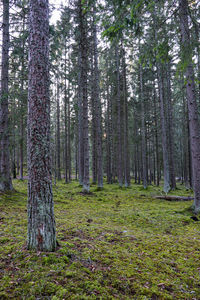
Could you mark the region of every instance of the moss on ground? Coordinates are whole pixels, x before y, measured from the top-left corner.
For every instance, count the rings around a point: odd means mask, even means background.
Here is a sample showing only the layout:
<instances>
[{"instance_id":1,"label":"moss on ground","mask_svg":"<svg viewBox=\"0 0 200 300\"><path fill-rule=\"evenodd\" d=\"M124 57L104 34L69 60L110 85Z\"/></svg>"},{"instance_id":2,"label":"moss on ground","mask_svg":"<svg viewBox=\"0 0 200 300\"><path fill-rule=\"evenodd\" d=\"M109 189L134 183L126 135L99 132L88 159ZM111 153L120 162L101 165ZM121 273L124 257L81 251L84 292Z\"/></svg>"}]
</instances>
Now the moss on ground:
<instances>
[{"instance_id":1,"label":"moss on ground","mask_svg":"<svg viewBox=\"0 0 200 300\"><path fill-rule=\"evenodd\" d=\"M14 186L17 192L0 196L0 299L50 299L54 300L63 299L200 299L200 222L196 222L191 218L192 214L189 208L193 202L170 202L163 200L154 199L153 196L161 193L161 188L150 186L146 191L140 185L133 185L129 189L121 188L116 185L105 185L104 189L100 191L93 185L90 194L82 195L80 186L74 181L70 184L59 183L54 189L55 210L57 229L57 236L60 246L56 253L35 253L26 250L26 237L27 227L26 204L27 196L26 181L14 180ZM185 191L181 186L172 194L190 196L192 191Z\"/></svg>"}]
</instances>

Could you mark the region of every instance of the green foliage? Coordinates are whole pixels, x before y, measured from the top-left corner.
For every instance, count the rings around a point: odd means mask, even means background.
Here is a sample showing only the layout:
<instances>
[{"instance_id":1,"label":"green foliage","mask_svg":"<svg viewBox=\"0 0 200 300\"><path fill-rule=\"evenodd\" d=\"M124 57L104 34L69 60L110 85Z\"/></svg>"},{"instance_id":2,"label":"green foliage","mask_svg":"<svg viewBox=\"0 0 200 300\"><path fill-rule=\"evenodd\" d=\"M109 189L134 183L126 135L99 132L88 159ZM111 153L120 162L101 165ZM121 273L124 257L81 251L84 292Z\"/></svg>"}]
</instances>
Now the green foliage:
<instances>
[{"instance_id":1,"label":"green foliage","mask_svg":"<svg viewBox=\"0 0 200 300\"><path fill-rule=\"evenodd\" d=\"M162 200L154 199L153 196L160 194L162 189L152 186L145 190L139 185L134 185L127 189L121 189L116 185L105 185L103 190L97 191L95 186L91 187L91 194L83 195L77 181L67 185L61 181L54 190L54 197L57 228L57 235L60 246L55 253L36 253L27 251L25 242L27 225L26 216L26 182L15 180L14 185L17 192L0 195L0 249L1 253L0 264L0 299L34 299L38 298L63 299L190 299L199 299L199 222L195 222L192 218L191 202L169 202ZM170 193L178 195L190 195L192 191L185 191L181 185L179 189Z\"/></svg>"}]
</instances>

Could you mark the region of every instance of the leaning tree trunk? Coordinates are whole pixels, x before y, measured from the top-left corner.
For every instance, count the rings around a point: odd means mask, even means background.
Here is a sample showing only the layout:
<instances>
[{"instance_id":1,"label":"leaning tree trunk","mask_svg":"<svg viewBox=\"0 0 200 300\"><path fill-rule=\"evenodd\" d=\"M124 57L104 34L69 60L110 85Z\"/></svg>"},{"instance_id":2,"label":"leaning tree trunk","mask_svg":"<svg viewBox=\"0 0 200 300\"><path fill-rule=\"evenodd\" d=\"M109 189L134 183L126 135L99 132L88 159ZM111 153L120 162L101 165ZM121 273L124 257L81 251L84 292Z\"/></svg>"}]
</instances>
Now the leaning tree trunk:
<instances>
[{"instance_id":1,"label":"leaning tree trunk","mask_svg":"<svg viewBox=\"0 0 200 300\"><path fill-rule=\"evenodd\" d=\"M52 180L50 154L50 109L49 86L49 17L48 0L30 0L29 31L29 71L28 94L28 249L40 251L54 251L56 247L56 239L54 213L52 190Z\"/></svg>"},{"instance_id":2,"label":"leaning tree trunk","mask_svg":"<svg viewBox=\"0 0 200 300\"><path fill-rule=\"evenodd\" d=\"M186 84L187 99L188 107L189 123L190 137L191 153L192 159L193 181L194 196L194 207L196 213L200 211L200 130L198 116L198 112L196 100L195 89L194 73L192 61L192 50L190 38L190 34L188 22L188 0L179 0L180 10L179 9L180 15L181 43L182 49L182 58L183 62L188 64L187 65L185 70Z\"/></svg>"},{"instance_id":3,"label":"leaning tree trunk","mask_svg":"<svg viewBox=\"0 0 200 300\"><path fill-rule=\"evenodd\" d=\"M3 192L8 191L13 189L10 172L9 142L8 121L8 79L9 57L9 0L3 0L3 25L2 23L3 31L2 57L1 79L0 102L0 191Z\"/></svg>"}]
</instances>

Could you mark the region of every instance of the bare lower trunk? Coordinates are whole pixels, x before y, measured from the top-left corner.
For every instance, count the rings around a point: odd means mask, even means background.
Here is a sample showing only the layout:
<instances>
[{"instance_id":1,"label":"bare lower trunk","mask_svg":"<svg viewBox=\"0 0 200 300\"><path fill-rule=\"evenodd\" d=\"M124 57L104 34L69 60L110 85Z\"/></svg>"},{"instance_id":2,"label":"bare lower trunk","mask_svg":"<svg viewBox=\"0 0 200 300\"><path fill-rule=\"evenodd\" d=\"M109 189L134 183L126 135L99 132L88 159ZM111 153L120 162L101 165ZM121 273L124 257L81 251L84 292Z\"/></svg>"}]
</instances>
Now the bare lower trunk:
<instances>
[{"instance_id":1,"label":"bare lower trunk","mask_svg":"<svg viewBox=\"0 0 200 300\"><path fill-rule=\"evenodd\" d=\"M49 42L48 38L49 32L49 19L48 0L30 0L29 33L29 72L28 95L28 245L28 249L40 251L54 251L56 247L56 239L52 187L51 165L50 156L50 109L49 86Z\"/></svg>"},{"instance_id":2,"label":"bare lower trunk","mask_svg":"<svg viewBox=\"0 0 200 300\"><path fill-rule=\"evenodd\" d=\"M1 81L0 100L0 191L3 192L8 191L13 189L10 172L10 160L9 149L8 114L8 78L9 56L9 0L3 0L3 25L2 23L3 31L2 57Z\"/></svg>"}]
</instances>

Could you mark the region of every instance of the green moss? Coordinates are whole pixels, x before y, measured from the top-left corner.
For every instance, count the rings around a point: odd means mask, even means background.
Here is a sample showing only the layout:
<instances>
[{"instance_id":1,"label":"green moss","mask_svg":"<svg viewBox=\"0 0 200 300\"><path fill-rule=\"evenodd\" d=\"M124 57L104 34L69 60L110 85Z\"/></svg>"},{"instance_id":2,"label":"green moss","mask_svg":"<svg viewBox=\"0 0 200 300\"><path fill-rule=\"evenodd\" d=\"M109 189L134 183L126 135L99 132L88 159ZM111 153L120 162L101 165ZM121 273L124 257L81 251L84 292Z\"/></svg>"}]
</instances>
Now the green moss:
<instances>
[{"instance_id":1,"label":"green moss","mask_svg":"<svg viewBox=\"0 0 200 300\"><path fill-rule=\"evenodd\" d=\"M200 290L199 279L200 262L199 257L199 248L200 236L199 223L192 219L193 213L191 208L192 202L170 202L163 200L155 199L154 196L162 193L162 189L151 185L145 191L142 186L133 184L129 189L119 188L117 184L110 185L104 184L104 190L97 190L95 185L91 185L91 193L86 195L81 193L82 187L75 181L67 185L60 181L54 189L55 210L57 229L57 236L60 246L56 253L36 253L26 250L27 215L26 208L27 194L26 181L15 180L14 185L17 192L0 195L0 299L7 299L85 299L198 299ZM191 195L191 191L186 191L180 184L177 190L169 193L186 196Z\"/></svg>"}]
</instances>

